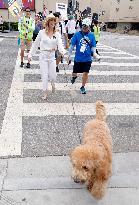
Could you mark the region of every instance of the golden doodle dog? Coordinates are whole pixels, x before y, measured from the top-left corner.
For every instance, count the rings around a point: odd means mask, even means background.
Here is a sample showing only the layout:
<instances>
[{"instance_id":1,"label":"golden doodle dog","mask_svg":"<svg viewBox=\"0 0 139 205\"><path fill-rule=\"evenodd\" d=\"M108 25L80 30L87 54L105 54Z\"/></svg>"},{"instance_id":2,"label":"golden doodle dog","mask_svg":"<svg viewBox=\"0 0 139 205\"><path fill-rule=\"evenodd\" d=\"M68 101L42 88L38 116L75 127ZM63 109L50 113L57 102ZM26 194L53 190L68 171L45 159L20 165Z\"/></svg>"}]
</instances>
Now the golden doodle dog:
<instances>
[{"instance_id":1,"label":"golden doodle dog","mask_svg":"<svg viewBox=\"0 0 139 205\"><path fill-rule=\"evenodd\" d=\"M83 137L83 143L75 148L72 152L70 156L72 165L73 167L72 176L73 180L77 183L86 183L89 191L91 192L92 196L93 196L97 199L101 199L105 194L106 188L107 190L108 181L111 175L112 169L112 140L108 126L106 123L106 111L103 102L97 100L96 105L96 118L87 122L84 128Z\"/></svg>"}]
</instances>

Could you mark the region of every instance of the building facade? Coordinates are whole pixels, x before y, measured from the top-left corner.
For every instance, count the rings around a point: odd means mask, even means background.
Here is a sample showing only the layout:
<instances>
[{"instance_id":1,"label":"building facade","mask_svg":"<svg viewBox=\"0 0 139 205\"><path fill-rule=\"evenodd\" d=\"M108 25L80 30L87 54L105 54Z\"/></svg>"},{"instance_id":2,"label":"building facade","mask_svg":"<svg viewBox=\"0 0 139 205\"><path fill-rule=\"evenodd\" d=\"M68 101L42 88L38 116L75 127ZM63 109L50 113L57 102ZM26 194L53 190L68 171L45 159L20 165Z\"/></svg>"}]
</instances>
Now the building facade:
<instances>
[{"instance_id":1,"label":"building facade","mask_svg":"<svg viewBox=\"0 0 139 205\"><path fill-rule=\"evenodd\" d=\"M118 23L126 22L124 23L129 22L131 23L136 22L136 23L139 22L139 0L92 0L91 3L92 14L93 13L98 13L99 15L99 21L104 22L120 22Z\"/></svg>"},{"instance_id":2,"label":"building facade","mask_svg":"<svg viewBox=\"0 0 139 205\"><path fill-rule=\"evenodd\" d=\"M89 15L90 10L91 11L91 15L96 14L99 16L99 21L104 22L132 22L139 22L139 0L34 0L35 2L35 11L31 12L34 16L35 12L39 12L43 10L43 4L45 4L49 11L55 12L56 10L56 3L64 3L68 5L69 7L69 12L71 12L76 9L80 11L84 14ZM2 15L4 19L4 21L8 21L12 22L17 21L17 18L15 18L10 14L9 13L7 9L0 9L0 16Z\"/></svg>"}]
</instances>

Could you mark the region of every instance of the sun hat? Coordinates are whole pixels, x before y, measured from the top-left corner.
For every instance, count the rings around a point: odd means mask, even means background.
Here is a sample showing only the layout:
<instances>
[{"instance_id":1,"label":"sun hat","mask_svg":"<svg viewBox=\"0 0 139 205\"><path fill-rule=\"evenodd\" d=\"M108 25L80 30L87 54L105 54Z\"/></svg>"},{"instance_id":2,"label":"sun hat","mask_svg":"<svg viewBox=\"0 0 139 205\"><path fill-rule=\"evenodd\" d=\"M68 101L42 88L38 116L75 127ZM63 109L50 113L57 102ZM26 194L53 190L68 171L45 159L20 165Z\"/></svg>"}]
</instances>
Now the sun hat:
<instances>
[{"instance_id":1,"label":"sun hat","mask_svg":"<svg viewBox=\"0 0 139 205\"><path fill-rule=\"evenodd\" d=\"M47 15L46 19L44 21L44 25L48 25L50 21L54 20L56 23L56 18L52 13L48 15Z\"/></svg>"},{"instance_id":2,"label":"sun hat","mask_svg":"<svg viewBox=\"0 0 139 205\"><path fill-rule=\"evenodd\" d=\"M47 15L45 20L47 21L51 19L52 20L56 20L56 18L52 13Z\"/></svg>"},{"instance_id":3,"label":"sun hat","mask_svg":"<svg viewBox=\"0 0 139 205\"><path fill-rule=\"evenodd\" d=\"M83 18L82 25L84 25L90 27L91 25L91 20L89 18L85 18L84 20Z\"/></svg>"}]
</instances>

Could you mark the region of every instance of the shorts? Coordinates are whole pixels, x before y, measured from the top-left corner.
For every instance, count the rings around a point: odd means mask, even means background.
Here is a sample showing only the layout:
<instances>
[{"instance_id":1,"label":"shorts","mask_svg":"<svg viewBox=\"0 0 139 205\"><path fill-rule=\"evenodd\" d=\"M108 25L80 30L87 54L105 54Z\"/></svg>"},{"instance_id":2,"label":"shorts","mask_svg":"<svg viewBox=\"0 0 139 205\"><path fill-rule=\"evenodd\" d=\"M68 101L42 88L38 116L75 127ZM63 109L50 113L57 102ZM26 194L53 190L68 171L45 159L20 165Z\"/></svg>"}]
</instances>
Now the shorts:
<instances>
[{"instance_id":1,"label":"shorts","mask_svg":"<svg viewBox=\"0 0 139 205\"><path fill-rule=\"evenodd\" d=\"M74 33L72 34L68 34L68 39L70 40L74 35Z\"/></svg>"},{"instance_id":2,"label":"shorts","mask_svg":"<svg viewBox=\"0 0 139 205\"><path fill-rule=\"evenodd\" d=\"M21 50L25 50L25 46L29 52L29 50L30 50L32 45L32 41L30 41L26 39L20 39Z\"/></svg>"},{"instance_id":3,"label":"shorts","mask_svg":"<svg viewBox=\"0 0 139 205\"><path fill-rule=\"evenodd\" d=\"M83 73L84 72L89 73L89 71L91 67L91 63L93 63L91 61L85 62L78 62L74 61L73 72L74 73Z\"/></svg>"}]
</instances>

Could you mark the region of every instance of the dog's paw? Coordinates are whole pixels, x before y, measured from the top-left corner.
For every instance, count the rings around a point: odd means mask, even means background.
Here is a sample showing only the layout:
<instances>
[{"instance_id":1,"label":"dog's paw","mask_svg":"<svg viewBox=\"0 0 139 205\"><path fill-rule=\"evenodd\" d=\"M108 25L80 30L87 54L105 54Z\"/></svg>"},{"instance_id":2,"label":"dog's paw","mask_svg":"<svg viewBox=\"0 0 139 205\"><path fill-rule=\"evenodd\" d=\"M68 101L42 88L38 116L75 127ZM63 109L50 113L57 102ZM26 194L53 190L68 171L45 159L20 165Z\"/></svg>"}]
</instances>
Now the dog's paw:
<instances>
[{"instance_id":1,"label":"dog's paw","mask_svg":"<svg viewBox=\"0 0 139 205\"><path fill-rule=\"evenodd\" d=\"M93 197L97 199L98 200L102 199L104 197L106 190L106 184L105 183L103 184L104 183L100 184L95 183L91 190L90 191Z\"/></svg>"}]
</instances>

